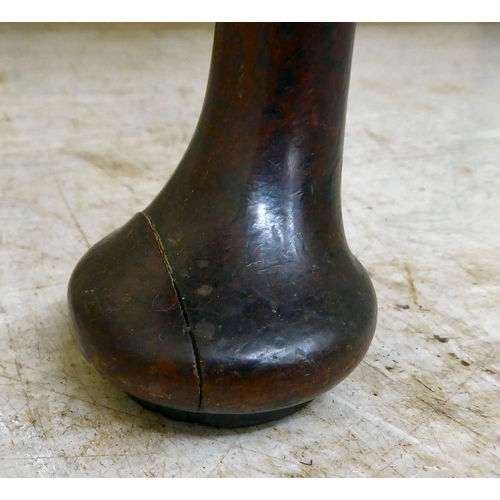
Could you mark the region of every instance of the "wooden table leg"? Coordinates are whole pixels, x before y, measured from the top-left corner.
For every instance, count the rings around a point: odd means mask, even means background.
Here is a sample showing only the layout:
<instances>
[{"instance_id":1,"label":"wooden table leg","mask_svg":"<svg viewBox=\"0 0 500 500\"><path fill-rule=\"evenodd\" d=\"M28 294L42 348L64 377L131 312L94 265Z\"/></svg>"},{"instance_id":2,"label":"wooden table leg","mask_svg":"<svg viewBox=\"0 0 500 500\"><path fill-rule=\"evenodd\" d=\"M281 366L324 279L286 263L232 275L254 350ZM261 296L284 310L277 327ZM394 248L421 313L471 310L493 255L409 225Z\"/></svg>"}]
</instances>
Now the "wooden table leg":
<instances>
[{"instance_id":1,"label":"wooden table leg","mask_svg":"<svg viewBox=\"0 0 500 500\"><path fill-rule=\"evenodd\" d=\"M69 303L75 335L83 352L101 373L147 407L158 410L173 418L229 427L257 424L292 413L345 378L364 357L374 333L376 321L376 297L368 275L347 246L342 223L340 196L342 152L354 26L346 23L231 23L217 24L207 93L198 126L182 161L165 187L147 208L89 250L77 266L69 284Z\"/></svg>"}]
</instances>

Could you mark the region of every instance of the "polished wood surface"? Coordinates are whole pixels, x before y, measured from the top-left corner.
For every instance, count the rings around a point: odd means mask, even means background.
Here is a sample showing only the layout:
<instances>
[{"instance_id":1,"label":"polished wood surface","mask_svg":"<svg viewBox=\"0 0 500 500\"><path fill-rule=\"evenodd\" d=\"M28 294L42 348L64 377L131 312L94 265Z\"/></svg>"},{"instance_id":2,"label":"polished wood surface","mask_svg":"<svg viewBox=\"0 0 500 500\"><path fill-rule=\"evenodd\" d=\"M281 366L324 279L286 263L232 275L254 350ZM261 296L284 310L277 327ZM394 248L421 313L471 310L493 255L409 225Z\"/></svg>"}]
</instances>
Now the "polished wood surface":
<instances>
[{"instance_id":1,"label":"polished wood surface","mask_svg":"<svg viewBox=\"0 0 500 500\"><path fill-rule=\"evenodd\" d=\"M217 25L208 88L199 123L189 147L173 176L152 203L140 214L92 248L75 268L68 291L75 335L83 351L100 372L144 404L176 418L223 426L247 425L276 418L296 409L341 381L358 365L369 347L376 324L376 299L369 277L348 248L343 229L340 200L342 151L354 25L342 23L233 23Z\"/></svg>"}]
</instances>

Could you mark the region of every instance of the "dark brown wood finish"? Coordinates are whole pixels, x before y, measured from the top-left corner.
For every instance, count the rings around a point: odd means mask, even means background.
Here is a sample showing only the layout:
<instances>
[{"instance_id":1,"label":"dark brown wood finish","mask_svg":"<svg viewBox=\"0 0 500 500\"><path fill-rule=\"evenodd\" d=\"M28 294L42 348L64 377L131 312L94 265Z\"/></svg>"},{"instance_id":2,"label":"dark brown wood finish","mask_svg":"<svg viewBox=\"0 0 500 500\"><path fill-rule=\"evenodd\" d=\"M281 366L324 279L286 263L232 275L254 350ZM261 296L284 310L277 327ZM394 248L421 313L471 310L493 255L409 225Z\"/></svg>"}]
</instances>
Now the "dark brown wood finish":
<instances>
[{"instance_id":1,"label":"dark brown wood finish","mask_svg":"<svg viewBox=\"0 0 500 500\"><path fill-rule=\"evenodd\" d=\"M68 291L75 332L82 349L101 372L147 406L175 418L223 426L251 425L293 412L346 377L362 359L372 339L376 321L376 298L370 279L348 247L343 230L340 200L342 151L354 25L343 23L233 23L217 25L207 93L198 126L186 154L168 183L146 210L89 251L74 271Z\"/></svg>"}]
</instances>

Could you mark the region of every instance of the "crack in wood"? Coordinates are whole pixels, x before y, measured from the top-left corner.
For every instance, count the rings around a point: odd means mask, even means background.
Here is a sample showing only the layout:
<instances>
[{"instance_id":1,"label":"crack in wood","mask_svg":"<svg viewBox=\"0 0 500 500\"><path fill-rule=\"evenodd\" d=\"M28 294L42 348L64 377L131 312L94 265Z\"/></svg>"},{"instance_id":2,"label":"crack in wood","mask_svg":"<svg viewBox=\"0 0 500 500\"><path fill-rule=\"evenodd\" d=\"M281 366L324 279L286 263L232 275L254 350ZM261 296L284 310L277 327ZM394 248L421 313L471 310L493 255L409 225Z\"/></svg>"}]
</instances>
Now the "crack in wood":
<instances>
[{"instance_id":1,"label":"crack in wood","mask_svg":"<svg viewBox=\"0 0 500 500\"><path fill-rule=\"evenodd\" d=\"M168 272L176 295L180 306L185 325L185 329L189 334L191 341L196 364L196 369L199 382L199 396L198 409L201 409L203 400L203 393L202 389L203 385L203 381L200 355L193 329L184 300L175 280L173 270L169 260L161 237L152 219L145 212L140 212L146 219L153 233L160 252L162 256Z\"/></svg>"}]
</instances>

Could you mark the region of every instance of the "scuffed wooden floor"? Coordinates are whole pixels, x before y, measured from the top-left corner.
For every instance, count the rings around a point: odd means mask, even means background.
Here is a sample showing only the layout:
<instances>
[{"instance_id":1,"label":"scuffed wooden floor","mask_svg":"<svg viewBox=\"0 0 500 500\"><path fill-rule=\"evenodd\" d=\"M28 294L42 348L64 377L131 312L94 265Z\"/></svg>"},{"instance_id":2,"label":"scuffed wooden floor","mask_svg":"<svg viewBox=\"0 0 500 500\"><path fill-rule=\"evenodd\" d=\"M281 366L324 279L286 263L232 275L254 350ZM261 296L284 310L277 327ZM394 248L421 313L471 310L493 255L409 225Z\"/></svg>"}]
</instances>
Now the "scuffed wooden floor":
<instances>
[{"instance_id":1,"label":"scuffed wooden floor","mask_svg":"<svg viewBox=\"0 0 500 500\"><path fill-rule=\"evenodd\" d=\"M251 476L309 477L360 476L500 476L500 265L498 257L500 246L500 31L496 25L420 25L359 25L354 54L345 149L343 192L344 218L350 246L372 275L379 299L379 321L375 340L362 365L344 382L293 417L271 424L238 431L218 430L169 421L144 410L100 377L80 354L68 330L66 287L71 271L86 249L146 206L172 173L192 134L203 99L211 51L213 25L147 25L109 26L1 25L0 38L0 476Z\"/></svg>"}]
</instances>

